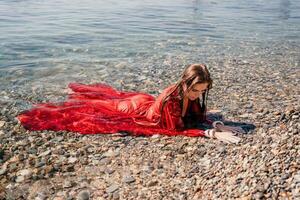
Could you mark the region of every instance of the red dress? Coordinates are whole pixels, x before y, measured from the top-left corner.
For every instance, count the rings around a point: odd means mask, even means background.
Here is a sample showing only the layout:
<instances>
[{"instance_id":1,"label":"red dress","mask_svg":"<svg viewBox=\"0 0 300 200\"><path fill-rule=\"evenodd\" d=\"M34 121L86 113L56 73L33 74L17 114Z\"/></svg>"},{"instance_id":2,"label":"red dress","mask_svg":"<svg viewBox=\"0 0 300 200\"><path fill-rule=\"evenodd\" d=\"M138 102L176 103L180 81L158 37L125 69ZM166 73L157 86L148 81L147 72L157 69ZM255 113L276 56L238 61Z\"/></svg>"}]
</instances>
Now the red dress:
<instances>
[{"instance_id":1,"label":"red dress","mask_svg":"<svg viewBox=\"0 0 300 200\"><path fill-rule=\"evenodd\" d=\"M172 85L165 89L156 99L151 95L139 92L128 92L118 91L108 85L102 84L97 84L87 85L76 83L72 83L68 85L74 91L69 97L67 101L60 103L51 103L39 104L30 110L24 111L17 117L24 127L29 130L53 130L57 131L62 130L77 132L84 134L104 134L122 132L126 132L135 135L149 135L160 134L172 136L176 135L197 136L204 136L204 131L199 129L184 129L184 124L181 115L181 111L180 100L177 91L173 93L165 104L162 114L159 113L162 105L162 100L175 85Z\"/></svg>"}]
</instances>

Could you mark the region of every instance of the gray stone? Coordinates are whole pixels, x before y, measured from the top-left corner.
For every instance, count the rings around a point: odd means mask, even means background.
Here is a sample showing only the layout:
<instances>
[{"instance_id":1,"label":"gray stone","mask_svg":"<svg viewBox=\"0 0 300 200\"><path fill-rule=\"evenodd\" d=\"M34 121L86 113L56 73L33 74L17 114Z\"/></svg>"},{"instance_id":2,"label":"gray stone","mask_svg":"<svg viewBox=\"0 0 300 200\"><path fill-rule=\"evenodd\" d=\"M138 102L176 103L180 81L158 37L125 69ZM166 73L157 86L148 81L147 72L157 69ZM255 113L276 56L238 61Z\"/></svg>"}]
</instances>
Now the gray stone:
<instances>
[{"instance_id":1,"label":"gray stone","mask_svg":"<svg viewBox=\"0 0 300 200\"><path fill-rule=\"evenodd\" d=\"M115 184L113 184L109 186L106 190L107 193L112 193L118 190L119 188L119 186Z\"/></svg>"},{"instance_id":2,"label":"gray stone","mask_svg":"<svg viewBox=\"0 0 300 200\"><path fill-rule=\"evenodd\" d=\"M123 182L127 183L131 183L135 181L135 178L130 175L127 175L129 176L125 176L123 179Z\"/></svg>"},{"instance_id":3,"label":"gray stone","mask_svg":"<svg viewBox=\"0 0 300 200\"><path fill-rule=\"evenodd\" d=\"M89 200L90 199L90 195L89 191L82 191L78 194L77 199L78 200Z\"/></svg>"}]
</instances>

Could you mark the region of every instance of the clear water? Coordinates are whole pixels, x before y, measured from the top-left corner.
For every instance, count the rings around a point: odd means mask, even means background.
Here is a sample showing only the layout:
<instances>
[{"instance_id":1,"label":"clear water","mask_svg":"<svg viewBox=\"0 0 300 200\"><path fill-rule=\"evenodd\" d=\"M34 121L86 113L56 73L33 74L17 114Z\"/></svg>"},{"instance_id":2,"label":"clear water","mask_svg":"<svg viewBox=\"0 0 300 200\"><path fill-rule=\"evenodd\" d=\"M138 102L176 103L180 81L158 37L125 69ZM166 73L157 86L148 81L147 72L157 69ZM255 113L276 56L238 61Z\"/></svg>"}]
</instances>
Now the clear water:
<instances>
[{"instance_id":1,"label":"clear water","mask_svg":"<svg viewBox=\"0 0 300 200\"><path fill-rule=\"evenodd\" d=\"M142 69L141 73L150 74L161 73L165 65L175 64L179 65L194 62L209 62L213 60L232 59L260 59L268 54L277 55L284 54L299 62L298 52L300 44L300 0L276 0L272 1L260 0L189 0L71 0L0 0L0 84L1 89L5 88L48 83L57 84L80 80L85 82L94 81L102 81L108 77L117 80L117 75ZM114 66L119 66L118 70L110 71ZM150 71L154 69L159 71Z\"/></svg>"}]
</instances>

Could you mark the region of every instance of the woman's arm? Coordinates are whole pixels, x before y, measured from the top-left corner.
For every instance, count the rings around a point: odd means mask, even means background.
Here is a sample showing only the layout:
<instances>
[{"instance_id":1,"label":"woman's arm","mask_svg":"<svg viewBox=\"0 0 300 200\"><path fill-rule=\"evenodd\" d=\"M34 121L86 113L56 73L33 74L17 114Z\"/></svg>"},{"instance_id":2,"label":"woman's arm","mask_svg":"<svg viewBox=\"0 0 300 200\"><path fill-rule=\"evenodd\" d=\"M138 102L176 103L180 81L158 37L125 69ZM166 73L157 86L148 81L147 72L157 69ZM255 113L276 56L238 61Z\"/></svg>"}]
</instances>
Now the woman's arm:
<instances>
[{"instance_id":1,"label":"woman's arm","mask_svg":"<svg viewBox=\"0 0 300 200\"><path fill-rule=\"evenodd\" d=\"M204 137L215 138L221 141L228 143L237 143L240 139L232 134L232 132L219 132L214 129L209 129L205 131L200 129L184 129L184 125L181 117L181 113L180 104L175 101L177 100L169 100L164 107L161 117L161 122L158 127L153 126L147 127L143 126L133 127L129 127L133 129L126 129L136 135L149 135L160 134L164 135L173 136L182 135L192 137Z\"/></svg>"},{"instance_id":2,"label":"woman's arm","mask_svg":"<svg viewBox=\"0 0 300 200\"><path fill-rule=\"evenodd\" d=\"M173 130L179 135L183 135L193 137L205 136L205 131L200 129L185 129L183 121L181 117L181 110L179 101L176 99L171 99L166 102L166 103L163 109L161 121L161 126L165 129L169 130Z\"/></svg>"},{"instance_id":3,"label":"woman's arm","mask_svg":"<svg viewBox=\"0 0 300 200\"><path fill-rule=\"evenodd\" d=\"M226 131L224 132L228 131L231 132L235 134L241 133L245 133L245 132L241 127L237 127L229 126L224 125L223 121L217 120L213 120L215 121L208 119L206 116L206 122L212 126L212 127L218 131ZM213 114L222 116L220 110L211 110L210 109L209 114L210 114L214 115Z\"/></svg>"}]
</instances>

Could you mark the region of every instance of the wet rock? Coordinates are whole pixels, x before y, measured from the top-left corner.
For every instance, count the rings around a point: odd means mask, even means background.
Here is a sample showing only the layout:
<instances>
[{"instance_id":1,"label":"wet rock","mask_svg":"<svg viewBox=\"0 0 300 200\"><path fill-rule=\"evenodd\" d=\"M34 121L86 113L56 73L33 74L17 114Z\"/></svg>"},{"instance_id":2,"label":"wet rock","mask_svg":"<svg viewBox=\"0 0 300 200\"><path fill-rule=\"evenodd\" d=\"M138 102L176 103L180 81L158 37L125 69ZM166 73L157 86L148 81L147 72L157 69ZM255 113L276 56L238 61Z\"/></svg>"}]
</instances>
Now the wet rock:
<instances>
[{"instance_id":1,"label":"wet rock","mask_svg":"<svg viewBox=\"0 0 300 200\"><path fill-rule=\"evenodd\" d=\"M131 183L135 181L135 178L130 175L128 175L123 178L123 182L127 183Z\"/></svg>"}]
</instances>

